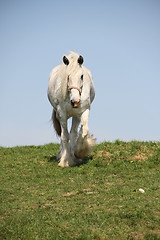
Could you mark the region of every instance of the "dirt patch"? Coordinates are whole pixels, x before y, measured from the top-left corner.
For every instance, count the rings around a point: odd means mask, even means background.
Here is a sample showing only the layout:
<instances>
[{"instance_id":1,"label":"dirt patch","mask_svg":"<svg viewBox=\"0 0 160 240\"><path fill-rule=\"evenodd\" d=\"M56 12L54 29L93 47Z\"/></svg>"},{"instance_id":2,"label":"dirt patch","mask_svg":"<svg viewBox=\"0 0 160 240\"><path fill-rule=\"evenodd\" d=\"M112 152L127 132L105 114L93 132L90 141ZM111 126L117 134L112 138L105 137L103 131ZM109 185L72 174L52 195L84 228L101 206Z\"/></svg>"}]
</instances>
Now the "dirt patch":
<instances>
[{"instance_id":1,"label":"dirt patch","mask_svg":"<svg viewBox=\"0 0 160 240\"><path fill-rule=\"evenodd\" d=\"M138 154L134 156L135 161L136 160L142 161L145 160L143 161L147 160L147 158L146 154L142 153L138 152L140 153L136 153Z\"/></svg>"},{"instance_id":2,"label":"dirt patch","mask_svg":"<svg viewBox=\"0 0 160 240\"><path fill-rule=\"evenodd\" d=\"M76 191L70 191L72 192L67 192L63 194L63 197L68 197L73 196L78 194L78 192Z\"/></svg>"},{"instance_id":3,"label":"dirt patch","mask_svg":"<svg viewBox=\"0 0 160 240\"><path fill-rule=\"evenodd\" d=\"M98 151L97 155L99 156L97 157L107 157L113 155L109 152L105 151Z\"/></svg>"}]
</instances>

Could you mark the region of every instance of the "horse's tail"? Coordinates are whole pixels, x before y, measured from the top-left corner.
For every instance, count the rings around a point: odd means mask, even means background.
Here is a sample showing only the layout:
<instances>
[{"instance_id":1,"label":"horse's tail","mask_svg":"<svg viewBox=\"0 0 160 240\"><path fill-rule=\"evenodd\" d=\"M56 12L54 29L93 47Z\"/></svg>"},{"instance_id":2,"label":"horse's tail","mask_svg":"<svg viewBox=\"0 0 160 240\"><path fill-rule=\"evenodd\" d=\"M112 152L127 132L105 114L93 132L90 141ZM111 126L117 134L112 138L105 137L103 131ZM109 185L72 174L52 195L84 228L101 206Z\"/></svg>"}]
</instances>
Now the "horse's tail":
<instances>
[{"instance_id":1,"label":"horse's tail","mask_svg":"<svg viewBox=\"0 0 160 240\"><path fill-rule=\"evenodd\" d=\"M61 136L61 126L59 121L56 116L56 112L53 108L52 116L52 120L54 128L58 136Z\"/></svg>"}]
</instances>

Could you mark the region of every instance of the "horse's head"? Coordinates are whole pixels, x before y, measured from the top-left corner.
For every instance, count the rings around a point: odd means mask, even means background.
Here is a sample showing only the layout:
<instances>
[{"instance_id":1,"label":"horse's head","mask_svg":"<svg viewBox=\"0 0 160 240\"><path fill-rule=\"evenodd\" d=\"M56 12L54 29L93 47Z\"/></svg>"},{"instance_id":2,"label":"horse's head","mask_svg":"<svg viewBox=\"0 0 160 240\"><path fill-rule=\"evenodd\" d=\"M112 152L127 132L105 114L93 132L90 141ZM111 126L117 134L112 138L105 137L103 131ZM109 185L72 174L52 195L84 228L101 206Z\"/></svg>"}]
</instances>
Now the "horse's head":
<instances>
[{"instance_id":1,"label":"horse's head","mask_svg":"<svg viewBox=\"0 0 160 240\"><path fill-rule=\"evenodd\" d=\"M67 58L66 56L63 57L63 61L64 63L67 67L66 71L67 75L67 88L69 93L70 101L71 104L73 108L78 108L80 104L81 99L81 95L83 86L83 69L81 65L83 64L83 57L76 54L72 55Z\"/></svg>"}]
</instances>

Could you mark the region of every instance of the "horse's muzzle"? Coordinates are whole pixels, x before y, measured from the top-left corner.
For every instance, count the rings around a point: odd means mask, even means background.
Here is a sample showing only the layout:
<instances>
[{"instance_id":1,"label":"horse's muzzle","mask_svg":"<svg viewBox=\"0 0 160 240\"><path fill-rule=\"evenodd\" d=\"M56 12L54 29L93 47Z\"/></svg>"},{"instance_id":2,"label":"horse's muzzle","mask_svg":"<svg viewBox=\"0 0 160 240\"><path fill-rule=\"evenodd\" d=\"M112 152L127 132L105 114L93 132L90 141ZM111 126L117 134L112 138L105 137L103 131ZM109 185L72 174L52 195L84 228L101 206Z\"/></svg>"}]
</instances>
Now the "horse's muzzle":
<instances>
[{"instance_id":1,"label":"horse's muzzle","mask_svg":"<svg viewBox=\"0 0 160 240\"><path fill-rule=\"evenodd\" d=\"M78 108L80 103L80 100L77 101L71 100L71 104L73 108Z\"/></svg>"}]
</instances>

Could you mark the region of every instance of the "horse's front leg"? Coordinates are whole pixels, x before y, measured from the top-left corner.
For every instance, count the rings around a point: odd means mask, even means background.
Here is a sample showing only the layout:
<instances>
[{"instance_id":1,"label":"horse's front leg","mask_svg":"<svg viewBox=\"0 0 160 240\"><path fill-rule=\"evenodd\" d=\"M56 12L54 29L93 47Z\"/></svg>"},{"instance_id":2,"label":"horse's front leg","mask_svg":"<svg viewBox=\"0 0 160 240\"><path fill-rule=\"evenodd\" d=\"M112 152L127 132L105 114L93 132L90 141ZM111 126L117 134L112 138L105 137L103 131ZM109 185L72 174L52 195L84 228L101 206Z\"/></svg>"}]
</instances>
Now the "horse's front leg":
<instances>
[{"instance_id":1,"label":"horse's front leg","mask_svg":"<svg viewBox=\"0 0 160 240\"><path fill-rule=\"evenodd\" d=\"M83 158L88 155L88 154L92 149L95 144L96 140L91 136L89 134L88 123L89 113L89 109L87 109L81 116L81 127L75 149L75 155L79 158Z\"/></svg>"},{"instance_id":2,"label":"horse's front leg","mask_svg":"<svg viewBox=\"0 0 160 240\"><path fill-rule=\"evenodd\" d=\"M61 139L62 151L60 161L58 165L62 167L67 167L72 166L77 164L75 163L71 153L70 150L69 139L69 135L67 127L67 119L63 120L61 118L60 122L61 126Z\"/></svg>"},{"instance_id":3,"label":"horse's front leg","mask_svg":"<svg viewBox=\"0 0 160 240\"><path fill-rule=\"evenodd\" d=\"M83 140L88 134L88 129L89 131L88 127L88 123L89 113L89 109L87 109L81 116L81 124L80 135L82 138Z\"/></svg>"},{"instance_id":4,"label":"horse's front leg","mask_svg":"<svg viewBox=\"0 0 160 240\"><path fill-rule=\"evenodd\" d=\"M78 135L78 129L80 122L80 117L73 117L72 120L72 124L70 134L70 143L71 153L74 158L74 160L77 164L78 165L82 163L82 160L78 158L77 157L75 154L75 146L77 141Z\"/></svg>"},{"instance_id":5,"label":"horse's front leg","mask_svg":"<svg viewBox=\"0 0 160 240\"><path fill-rule=\"evenodd\" d=\"M72 124L70 134L70 142L71 152L73 156L74 154L74 150L78 135L78 127L80 123L80 117L72 117Z\"/></svg>"}]
</instances>

